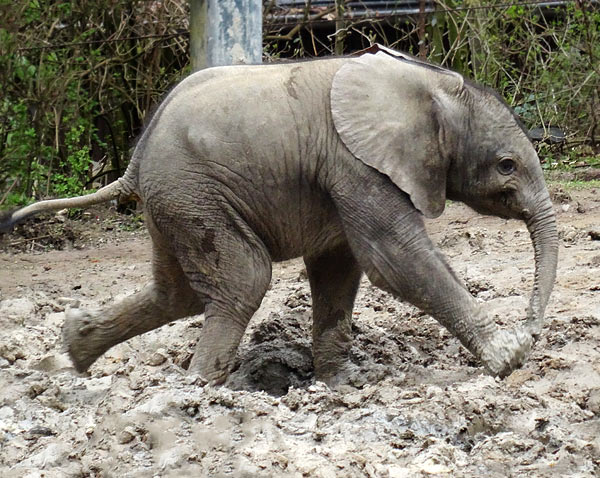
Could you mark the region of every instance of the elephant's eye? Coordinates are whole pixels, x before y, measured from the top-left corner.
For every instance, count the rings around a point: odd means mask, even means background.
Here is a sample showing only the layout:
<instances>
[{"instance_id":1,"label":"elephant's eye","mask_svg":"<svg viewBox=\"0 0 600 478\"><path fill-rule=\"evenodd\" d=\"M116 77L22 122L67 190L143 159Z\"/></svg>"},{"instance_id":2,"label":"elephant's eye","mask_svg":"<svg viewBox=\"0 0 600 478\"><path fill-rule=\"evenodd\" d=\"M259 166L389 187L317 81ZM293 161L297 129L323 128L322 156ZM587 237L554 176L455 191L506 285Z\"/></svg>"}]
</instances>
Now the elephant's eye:
<instances>
[{"instance_id":1,"label":"elephant's eye","mask_svg":"<svg viewBox=\"0 0 600 478\"><path fill-rule=\"evenodd\" d=\"M513 173L515 171L516 167L515 161L509 158L504 158L498 163L497 167L500 174L505 175L509 175Z\"/></svg>"}]
</instances>

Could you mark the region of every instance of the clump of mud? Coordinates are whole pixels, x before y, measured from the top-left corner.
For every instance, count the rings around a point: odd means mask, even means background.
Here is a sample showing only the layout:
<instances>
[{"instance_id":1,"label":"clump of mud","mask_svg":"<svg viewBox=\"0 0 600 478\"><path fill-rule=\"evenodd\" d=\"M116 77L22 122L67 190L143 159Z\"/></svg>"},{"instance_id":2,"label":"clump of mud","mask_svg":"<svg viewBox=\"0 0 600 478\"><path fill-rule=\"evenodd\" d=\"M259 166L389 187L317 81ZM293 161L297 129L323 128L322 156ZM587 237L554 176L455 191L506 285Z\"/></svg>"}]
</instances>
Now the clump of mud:
<instances>
[{"instance_id":1,"label":"clump of mud","mask_svg":"<svg viewBox=\"0 0 600 478\"><path fill-rule=\"evenodd\" d=\"M310 384L313 376L312 356L309 323L297 320L297 316L283 316L273 311L266 320L252 328L245 343L240 349L236 366L226 384L231 388L239 390L258 391L262 390L269 394L276 396L286 395L290 388L303 388Z\"/></svg>"}]
</instances>

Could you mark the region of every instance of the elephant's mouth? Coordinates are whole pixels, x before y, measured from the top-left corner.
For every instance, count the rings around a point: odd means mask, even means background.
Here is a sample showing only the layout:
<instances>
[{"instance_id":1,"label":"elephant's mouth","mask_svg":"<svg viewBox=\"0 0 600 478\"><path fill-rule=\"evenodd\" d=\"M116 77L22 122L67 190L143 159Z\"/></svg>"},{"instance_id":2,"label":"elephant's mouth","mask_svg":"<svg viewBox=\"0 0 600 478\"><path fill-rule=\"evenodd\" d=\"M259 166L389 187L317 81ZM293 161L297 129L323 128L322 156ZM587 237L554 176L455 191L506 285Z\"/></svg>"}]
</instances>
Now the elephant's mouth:
<instances>
[{"instance_id":1,"label":"elephant's mouth","mask_svg":"<svg viewBox=\"0 0 600 478\"><path fill-rule=\"evenodd\" d=\"M465 201L466 204L478 213L483 215L496 216L502 219L524 219L513 206L515 199L513 194L505 192L492 195L488 200L475 199L472 201Z\"/></svg>"},{"instance_id":2,"label":"elephant's mouth","mask_svg":"<svg viewBox=\"0 0 600 478\"><path fill-rule=\"evenodd\" d=\"M476 211L482 214L493 215L507 220L512 219L523 220L521 221L527 222L531 219L533 215L528 207L523 206L522 202L518 196L516 191L512 190L504 190L495 194L487 201L483 202L480 208L477 208Z\"/></svg>"}]
</instances>

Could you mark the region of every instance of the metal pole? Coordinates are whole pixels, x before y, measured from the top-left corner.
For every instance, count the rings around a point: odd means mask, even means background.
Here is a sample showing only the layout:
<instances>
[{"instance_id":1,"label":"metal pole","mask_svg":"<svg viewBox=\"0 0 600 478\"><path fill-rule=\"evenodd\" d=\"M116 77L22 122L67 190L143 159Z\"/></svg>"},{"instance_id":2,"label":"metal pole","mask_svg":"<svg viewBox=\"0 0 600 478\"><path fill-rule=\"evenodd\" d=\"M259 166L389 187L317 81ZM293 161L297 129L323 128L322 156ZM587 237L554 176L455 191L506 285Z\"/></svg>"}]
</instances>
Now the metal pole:
<instances>
[{"instance_id":1,"label":"metal pole","mask_svg":"<svg viewBox=\"0 0 600 478\"><path fill-rule=\"evenodd\" d=\"M190 0L190 19L189 23L190 37L190 59L193 72L208 67L207 62L206 28L207 12L207 0Z\"/></svg>"},{"instance_id":2,"label":"metal pole","mask_svg":"<svg viewBox=\"0 0 600 478\"><path fill-rule=\"evenodd\" d=\"M206 67L237 64L260 64L262 60L262 2L258 0L190 0L190 52L192 59L192 66L195 71Z\"/></svg>"}]
</instances>

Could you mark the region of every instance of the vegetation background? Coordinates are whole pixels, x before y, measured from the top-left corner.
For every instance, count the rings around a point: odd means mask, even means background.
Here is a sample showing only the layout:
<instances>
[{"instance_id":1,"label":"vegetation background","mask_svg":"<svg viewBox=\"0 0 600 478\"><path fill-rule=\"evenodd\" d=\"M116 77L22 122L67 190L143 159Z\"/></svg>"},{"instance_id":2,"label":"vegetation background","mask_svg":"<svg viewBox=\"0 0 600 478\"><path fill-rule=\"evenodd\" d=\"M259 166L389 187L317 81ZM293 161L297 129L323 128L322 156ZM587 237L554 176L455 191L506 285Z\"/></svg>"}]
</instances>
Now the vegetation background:
<instances>
[{"instance_id":1,"label":"vegetation background","mask_svg":"<svg viewBox=\"0 0 600 478\"><path fill-rule=\"evenodd\" d=\"M170 87L190 73L188 46L189 5L186 0L110 0L86 1L0 0L0 207L9 207L48 197L76 195L115 179L125 169L133 143L150 113ZM407 17L368 11L356 16L346 1L338 0L326 6L308 4L300 9L282 9L273 1L264 2L264 61L351 53L376 42L415 54L456 70L498 91L522 118L527 127L539 129L548 141L537 144L545 169L600 166L600 3L587 0L576 0L555 8L541 8L532 1L433 0L436 11ZM548 133L556 126L566 133L566 140L555 145Z\"/></svg>"}]
</instances>

